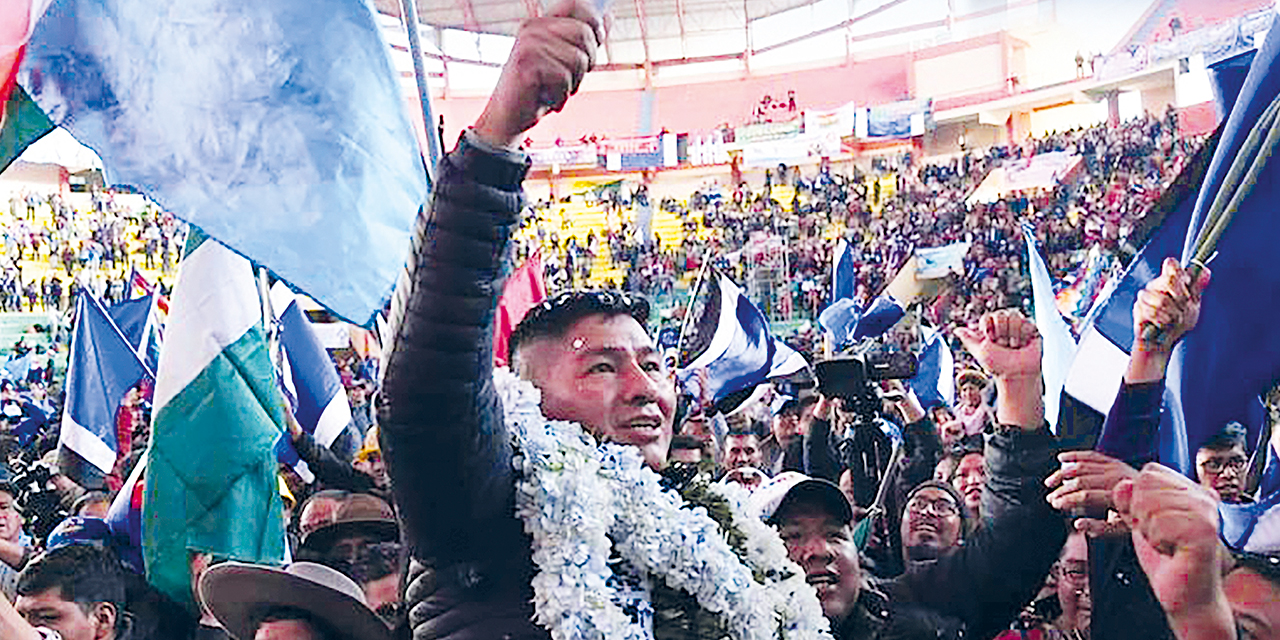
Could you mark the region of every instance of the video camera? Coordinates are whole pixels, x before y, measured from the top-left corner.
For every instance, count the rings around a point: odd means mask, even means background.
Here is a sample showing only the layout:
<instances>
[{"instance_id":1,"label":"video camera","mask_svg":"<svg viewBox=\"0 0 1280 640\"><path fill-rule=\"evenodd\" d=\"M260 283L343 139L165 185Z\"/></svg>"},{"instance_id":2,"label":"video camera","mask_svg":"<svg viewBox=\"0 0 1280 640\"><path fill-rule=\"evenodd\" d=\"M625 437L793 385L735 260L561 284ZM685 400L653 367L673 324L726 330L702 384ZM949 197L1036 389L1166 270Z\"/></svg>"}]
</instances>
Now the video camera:
<instances>
[{"instance_id":1,"label":"video camera","mask_svg":"<svg viewBox=\"0 0 1280 640\"><path fill-rule=\"evenodd\" d=\"M28 524L27 531L37 540L44 540L48 535L68 514L62 507L60 493L53 487L52 480L54 473L46 466L37 462L30 462L18 457L11 457L9 463L12 475L9 482L17 492L15 499L20 506Z\"/></svg>"},{"instance_id":2,"label":"video camera","mask_svg":"<svg viewBox=\"0 0 1280 640\"><path fill-rule=\"evenodd\" d=\"M874 421L881 409L881 396L875 383L887 380L914 378L918 370L918 359L909 352L893 351L861 351L817 363L815 371L818 382L818 390L826 397L840 398L844 403L844 410L868 421Z\"/></svg>"}]
</instances>

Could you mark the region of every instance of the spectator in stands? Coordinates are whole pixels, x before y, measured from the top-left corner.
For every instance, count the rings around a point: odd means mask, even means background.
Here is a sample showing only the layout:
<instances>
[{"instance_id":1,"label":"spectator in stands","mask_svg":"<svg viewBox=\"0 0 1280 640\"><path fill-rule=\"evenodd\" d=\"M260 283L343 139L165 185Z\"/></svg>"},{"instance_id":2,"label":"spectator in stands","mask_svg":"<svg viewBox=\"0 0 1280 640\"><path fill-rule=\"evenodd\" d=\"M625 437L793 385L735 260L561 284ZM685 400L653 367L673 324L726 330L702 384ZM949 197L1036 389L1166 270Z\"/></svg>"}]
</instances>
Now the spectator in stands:
<instances>
[{"instance_id":1,"label":"spectator in stands","mask_svg":"<svg viewBox=\"0 0 1280 640\"><path fill-rule=\"evenodd\" d=\"M990 408L987 404L984 397L988 382L986 375L973 369L960 372L957 376L956 384L957 392L957 404L955 408L956 417L963 423L965 435L981 434L990 423Z\"/></svg>"},{"instance_id":2,"label":"spectator in stands","mask_svg":"<svg viewBox=\"0 0 1280 640\"><path fill-rule=\"evenodd\" d=\"M804 437L815 418L819 397L812 393L802 393L799 398L786 400L773 417L770 434L760 445L763 462L761 469L768 474L775 475L785 470L803 470L803 445Z\"/></svg>"},{"instance_id":3,"label":"spectator in stands","mask_svg":"<svg viewBox=\"0 0 1280 640\"><path fill-rule=\"evenodd\" d=\"M1247 432L1243 426L1236 422L1231 422L1198 449L1195 458L1195 466L1197 477L1201 485L1214 491L1222 502L1229 503L1251 502L1252 500L1244 490L1244 482L1248 460L1246 449Z\"/></svg>"},{"instance_id":4,"label":"spectator in stands","mask_svg":"<svg viewBox=\"0 0 1280 640\"><path fill-rule=\"evenodd\" d=\"M705 460L711 460L710 456L705 450L704 442L697 438L686 434L677 434L672 436L669 460L674 463L681 463L693 465L699 465Z\"/></svg>"}]
</instances>

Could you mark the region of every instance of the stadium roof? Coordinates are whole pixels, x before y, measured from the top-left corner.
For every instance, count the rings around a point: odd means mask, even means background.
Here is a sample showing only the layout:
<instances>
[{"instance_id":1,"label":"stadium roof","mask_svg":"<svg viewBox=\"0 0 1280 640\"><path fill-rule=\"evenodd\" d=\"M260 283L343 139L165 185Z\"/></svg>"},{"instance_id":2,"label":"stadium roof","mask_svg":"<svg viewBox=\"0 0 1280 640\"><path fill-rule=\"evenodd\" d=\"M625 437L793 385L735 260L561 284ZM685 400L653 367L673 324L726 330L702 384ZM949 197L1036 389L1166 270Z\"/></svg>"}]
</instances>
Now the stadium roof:
<instances>
[{"instance_id":1,"label":"stadium roof","mask_svg":"<svg viewBox=\"0 0 1280 640\"><path fill-rule=\"evenodd\" d=\"M611 7L610 35L604 57L605 68L624 69L642 68L647 65L681 64L743 59L745 50L760 53L817 35L838 31L852 24L854 14L863 18L911 0L884 0L874 3L863 0L614 0ZM512 36L524 19L540 14L551 0L419 0L417 4L420 21L426 25L475 33ZM400 16L400 0L375 0L378 11L391 16ZM783 41L778 41L777 34L785 34Z\"/></svg>"}]
</instances>

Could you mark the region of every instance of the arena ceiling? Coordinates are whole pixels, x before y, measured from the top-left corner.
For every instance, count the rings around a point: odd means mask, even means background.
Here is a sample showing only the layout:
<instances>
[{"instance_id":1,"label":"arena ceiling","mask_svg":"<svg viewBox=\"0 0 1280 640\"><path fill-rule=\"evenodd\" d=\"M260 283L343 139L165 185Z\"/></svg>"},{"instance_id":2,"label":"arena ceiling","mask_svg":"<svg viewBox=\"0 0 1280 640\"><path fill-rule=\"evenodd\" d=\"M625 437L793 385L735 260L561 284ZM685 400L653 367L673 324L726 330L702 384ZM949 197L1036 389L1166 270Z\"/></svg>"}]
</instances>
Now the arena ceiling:
<instances>
[{"instance_id":1,"label":"arena ceiling","mask_svg":"<svg viewBox=\"0 0 1280 640\"><path fill-rule=\"evenodd\" d=\"M873 4L857 0L612 0L610 35L603 60L607 68L622 69L726 60L742 60L749 49L756 53L846 26L857 5L859 13L874 13L909 0L886 0ZM434 27L513 36L523 20L539 14L551 0L417 0L417 8L421 23ZM760 28L760 20L803 7L813 7L825 15L840 14L839 19L817 19L811 32L779 43L750 32ZM393 16L401 15L401 0L374 0L379 12Z\"/></svg>"}]
</instances>

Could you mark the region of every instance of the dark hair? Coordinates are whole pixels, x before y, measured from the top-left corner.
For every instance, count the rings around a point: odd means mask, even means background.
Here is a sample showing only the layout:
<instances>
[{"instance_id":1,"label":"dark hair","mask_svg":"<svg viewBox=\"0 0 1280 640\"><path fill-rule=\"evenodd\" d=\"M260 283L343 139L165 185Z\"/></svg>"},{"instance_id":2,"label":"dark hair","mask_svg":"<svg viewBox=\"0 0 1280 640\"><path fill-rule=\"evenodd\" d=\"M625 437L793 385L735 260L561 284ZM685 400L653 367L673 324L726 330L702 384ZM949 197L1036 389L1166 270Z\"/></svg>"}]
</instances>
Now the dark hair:
<instances>
[{"instance_id":1,"label":"dark hair","mask_svg":"<svg viewBox=\"0 0 1280 640\"><path fill-rule=\"evenodd\" d=\"M17 594L29 596L38 594L59 587L61 599L78 604L87 614L94 604L104 602L112 604L116 608L117 631L123 626L126 599L124 577L119 560L109 551L90 545L70 545L49 550L36 558L18 575Z\"/></svg>"},{"instance_id":2,"label":"dark hair","mask_svg":"<svg viewBox=\"0 0 1280 640\"><path fill-rule=\"evenodd\" d=\"M1280 588L1280 557L1274 555L1240 551L1232 551L1236 561L1236 568L1247 568L1257 573L1277 588Z\"/></svg>"},{"instance_id":3,"label":"dark hair","mask_svg":"<svg viewBox=\"0 0 1280 640\"><path fill-rule=\"evenodd\" d=\"M704 443L696 437L685 434L677 434L672 437L670 447L673 450L679 449L684 450L695 450L704 451Z\"/></svg>"},{"instance_id":4,"label":"dark hair","mask_svg":"<svg viewBox=\"0 0 1280 640\"><path fill-rule=\"evenodd\" d=\"M326 621L308 611L296 607L282 606L276 606L264 610L255 617L253 628L255 632L263 623L288 620L298 620L306 622L316 633L321 640L331 640L342 638Z\"/></svg>"},{"instance_id":5,"label":"dark hair","mask_svg":"<svg viewBox=\"0 0 1280 640\"><path fill-rule=\"evenodd\" d=\"M400 566L402 546L398 541L367 544L356 555L349 568L349 577L362 586L390 575L400 573Z\"/></svg>"},{"instance_id":6,"label":"dark hair","mask_svg":"<svg viewBox=\"0 0 1280 640\"><path fill-rule=\"evenodd\" d=\"M747 423L735 426L729 429L726 436L746 436L751 435L755 436L759 439L765 438L768 430L763 421L753 420Z\"/></svg>"},{"instance_id":7,"label":"dark hair","mask_svg":"<svg viewBox=\"0 0 1280 640\"><path fill-rule=\"evenodd\" d=\"M537 339L560 337L579 320L592 315L628 315L644 326L648 323L650 309L648 301L640 296L622 292L601 290L568 291L548 299L528 312L511 334L508 346L508 362L514 362L516 354L521 346Z\"/></svg>"},{"instance_id":8,"label":"dark hair","mask_svg":"<svg viewBox=\"0 0 1280 640\"><path fill-rule=\"evenodd\" d=\"M1201 445L1201 449L1210 449L1216 451L1221 451L1239 447L1246 450L1247 432L1245 427L1238 422L1233 421L1228 423L1219 431Z\"/></svg>"}]
</instances>

